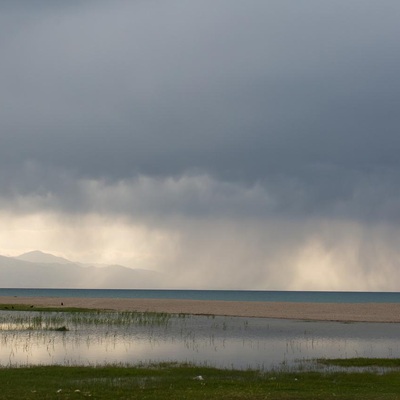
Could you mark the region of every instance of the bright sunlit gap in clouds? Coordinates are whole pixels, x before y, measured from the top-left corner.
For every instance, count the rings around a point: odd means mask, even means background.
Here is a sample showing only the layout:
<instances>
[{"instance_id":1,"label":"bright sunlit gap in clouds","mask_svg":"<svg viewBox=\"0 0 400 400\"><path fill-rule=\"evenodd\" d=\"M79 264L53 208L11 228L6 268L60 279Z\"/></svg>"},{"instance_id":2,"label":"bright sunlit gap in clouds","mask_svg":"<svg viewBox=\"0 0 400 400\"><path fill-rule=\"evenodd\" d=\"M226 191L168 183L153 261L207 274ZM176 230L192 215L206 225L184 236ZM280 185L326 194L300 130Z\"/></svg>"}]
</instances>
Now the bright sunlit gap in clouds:
<instances>
[{"instance_id":1,"label":"bright sunlit gap in clouds","mask_svg":"<svg viewBox=\"0 0 400 400\"><path fill-rule=\"evenodd\" d=\"M127 267L153 270L163 273L164 288L188 288L294 290L396 290L396 282L400 275L397 268L399 240L392 240L393 248L383 241L381 230L344 222L330 221L310 223L281 223L273 220L261 224L252 220L244 220L239 223L226 220L173 220L156 229L137 225L126 219L112 219L95 215L67 218L54 215L38 214L17 217L1 214L3 223L0 232L0 239L4 249L4 255L14 256L37 249L78 262L92 264L119 264Z\"/></svg>"},{"instance_id":2,"label":"bright sunlit gap in clouds","mask_svg":"<svg viewBox=\"0 0 400 400\"><path fill-rule=\"evenodd\" d=\"M4 255L16 256L28 251L39 250L77 262L100 264L120 264L132 268L141 268L156 269L160 258L167 259L172 257L174 239L172 234L145 227L126 223L122 219L107 217L102 217L98 215L63 216L42 214L19 216L1 214L1 219L3 223L0 233L0 239L4 249Z\"/></svg>"}]
</instances>

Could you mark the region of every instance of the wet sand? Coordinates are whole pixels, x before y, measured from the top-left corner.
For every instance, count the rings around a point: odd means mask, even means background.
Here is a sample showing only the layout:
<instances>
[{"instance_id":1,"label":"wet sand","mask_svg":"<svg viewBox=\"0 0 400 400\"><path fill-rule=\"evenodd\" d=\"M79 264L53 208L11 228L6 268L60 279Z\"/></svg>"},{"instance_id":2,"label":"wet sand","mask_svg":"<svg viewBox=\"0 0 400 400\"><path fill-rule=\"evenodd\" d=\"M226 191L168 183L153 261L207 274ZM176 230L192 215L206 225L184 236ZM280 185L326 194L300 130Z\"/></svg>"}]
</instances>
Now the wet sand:
<instances>
[{"instance_id":1,"label":"wet sand","mask_svg":"<svg viewBox=\"0 0 400 400\"><path fill-rule=\"evenodd\" d=\"M41 297L0 297L0 304L25 304L35 306L47 306L60 307L62 302L64 307L80 307L107 310L151 312L182 313L196 315L212 315L271 318L330 321L355 322L400 322L400 304L394 303L308 303L276 302L247 302L225 301L183 300L159 299L123 299L101 298L63 298Z\"/></svg>"}]
</instances>

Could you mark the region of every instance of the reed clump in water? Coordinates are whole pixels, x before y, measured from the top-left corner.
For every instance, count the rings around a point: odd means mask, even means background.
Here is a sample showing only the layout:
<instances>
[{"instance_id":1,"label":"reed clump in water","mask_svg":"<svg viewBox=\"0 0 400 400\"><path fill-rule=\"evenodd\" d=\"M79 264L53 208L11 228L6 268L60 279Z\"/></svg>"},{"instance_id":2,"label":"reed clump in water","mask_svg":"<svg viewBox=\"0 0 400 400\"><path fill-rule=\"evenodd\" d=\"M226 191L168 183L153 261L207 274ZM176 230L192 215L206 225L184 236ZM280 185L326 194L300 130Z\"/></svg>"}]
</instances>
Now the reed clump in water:
<instances>
[{"instance_id":1,"label":"reed clump in water","mask_svg":"<svg viewBox=\"0 0 400 400\"><path fill-rule=\"evenodd\" d=\"M173 315L167 313L145 312L133 312L123 311L119 312L109 311L92 311L80 312L58 311L21 311L14 309L13 312L0 312L0 330L54 330L61 326L65 326L67 331L69 327L88 326L106 326L110 327L137 326L167 326L172 316Z\"/></svg>"}]
</instances>

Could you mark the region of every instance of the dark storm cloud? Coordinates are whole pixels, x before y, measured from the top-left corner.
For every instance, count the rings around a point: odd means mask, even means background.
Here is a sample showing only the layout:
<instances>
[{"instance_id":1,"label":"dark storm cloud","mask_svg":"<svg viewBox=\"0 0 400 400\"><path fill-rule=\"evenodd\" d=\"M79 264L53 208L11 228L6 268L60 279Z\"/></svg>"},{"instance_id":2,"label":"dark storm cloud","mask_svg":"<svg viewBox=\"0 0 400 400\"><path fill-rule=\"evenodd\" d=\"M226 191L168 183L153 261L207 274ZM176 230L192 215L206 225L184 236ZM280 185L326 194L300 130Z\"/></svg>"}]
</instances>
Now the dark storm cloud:
<instances>
[{"instance_id":1,"label":"dark storm cloud","mask_svg":"<svg viewBox=\"0 0 400 400\"><path fill-rule=\"evenodd\" d=\"M179 202L169 209L190 214L200 210L205 213L226 208L237 214L243 213L344 216L351 218L398 218L399 183L400 59L398 48L400 4L396 1L308 1L300 2L280 1L206 1L190 2L98 1L50 2L6 2L1 6L0 113L0 180L3 196L37 196L47 202L49 197L69 210L67 198L77 209L96 204L89 201L80 181L97 180L113 191L122 181L132 195L140 188L140 176L182 183L190 175L196 180L208 175L207 185L189 192L190 207ZM153 203L144 195L144 205L154 204L154 209L164 210L163 195L179 199L180 191L167 191L165 184ZM224 185L243 192L231 206L229 193ZM258 199L246 197L248 192L260 194Z\"/></svg>"}]
</instances>

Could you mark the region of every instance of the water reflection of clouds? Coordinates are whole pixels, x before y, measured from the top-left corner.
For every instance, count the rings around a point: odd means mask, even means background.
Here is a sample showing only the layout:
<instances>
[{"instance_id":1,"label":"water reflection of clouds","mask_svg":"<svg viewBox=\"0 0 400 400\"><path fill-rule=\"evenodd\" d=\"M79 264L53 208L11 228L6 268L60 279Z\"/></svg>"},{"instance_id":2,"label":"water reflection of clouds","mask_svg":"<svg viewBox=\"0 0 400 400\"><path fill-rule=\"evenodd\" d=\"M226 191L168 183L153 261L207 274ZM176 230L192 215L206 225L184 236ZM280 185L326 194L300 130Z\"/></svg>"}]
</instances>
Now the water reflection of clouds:
<instances>
[{"instance_id":1,"label":"water reflection of clouds","mask_svg":"<svg viewBox=\"0 0 400 400\"><path fill-rule=\"evenodd\" d=\"M158 326L125 326L120 329L107 326L98 326L94 329L86 326L78 326L73 330L66 332L13 330L0 332L0 365L31 365L35 364L94 365L109 363L134 364L164 361L190 362L230 368L267 368L276 367L284 363L291 365L297 361L316 358L359 357L399 357L400 353L398 342L400 327L396 324L368 324L312 323L293 321L260 319L191 317L183 319L173 318L168 325Z\"/></svg>"}]
</instances>

